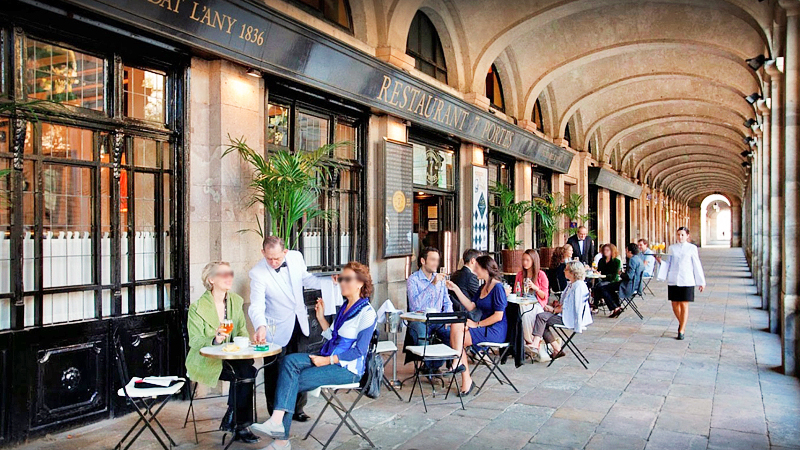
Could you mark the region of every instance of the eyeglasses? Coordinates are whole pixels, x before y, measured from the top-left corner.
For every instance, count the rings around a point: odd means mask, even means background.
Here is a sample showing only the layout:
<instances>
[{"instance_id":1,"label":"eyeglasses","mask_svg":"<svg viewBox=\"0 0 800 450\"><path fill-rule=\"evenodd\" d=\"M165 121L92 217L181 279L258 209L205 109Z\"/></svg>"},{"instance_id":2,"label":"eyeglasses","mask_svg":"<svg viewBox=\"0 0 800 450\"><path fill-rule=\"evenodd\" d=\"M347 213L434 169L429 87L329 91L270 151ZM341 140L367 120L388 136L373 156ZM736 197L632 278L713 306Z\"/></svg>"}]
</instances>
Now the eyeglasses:
<instances>
[{"instance_id":1,"label":"eyeglasses","mask_svg":"<svg viewBox=\"0 0 800 450\"><path fill-rule=\"evenodd\" d=\"M218 277L223 278L233 278L234 276L234 272L232 271L227 271L225 272L219 272L215 275Z\"/></svg>"},{"instance_id":2,"label":"eyeglasses","mask_svg":"<svg viewBox=\"0 0 800 450\"><path fill-rule=\"evenodd\" d=\"M337 279L338 282L341 283L349 283L355 280L355 277L346 276L342 276L340 275Z\"/></svg>"}]
</instances>

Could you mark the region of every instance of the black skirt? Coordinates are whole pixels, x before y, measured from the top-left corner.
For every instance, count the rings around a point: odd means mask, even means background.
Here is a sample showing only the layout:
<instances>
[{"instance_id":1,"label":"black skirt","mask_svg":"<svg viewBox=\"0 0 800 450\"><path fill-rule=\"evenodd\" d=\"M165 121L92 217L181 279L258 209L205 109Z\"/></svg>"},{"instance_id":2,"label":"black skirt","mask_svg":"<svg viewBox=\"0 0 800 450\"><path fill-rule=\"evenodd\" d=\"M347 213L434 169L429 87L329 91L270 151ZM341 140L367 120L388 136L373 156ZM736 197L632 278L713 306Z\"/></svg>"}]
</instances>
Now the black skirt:
<instances>
[{"instance_id":1,"label":"black skirt","mask_svg":"<svg viewBox=\"0 0 800 450\"><path fill-rule=\"evenodd\" d=\"M690 302L694 301L695 290L695 286L682 287L684 286L676 286L668 285L668 299L671 301Z\"/></svg>"}]
</instances>

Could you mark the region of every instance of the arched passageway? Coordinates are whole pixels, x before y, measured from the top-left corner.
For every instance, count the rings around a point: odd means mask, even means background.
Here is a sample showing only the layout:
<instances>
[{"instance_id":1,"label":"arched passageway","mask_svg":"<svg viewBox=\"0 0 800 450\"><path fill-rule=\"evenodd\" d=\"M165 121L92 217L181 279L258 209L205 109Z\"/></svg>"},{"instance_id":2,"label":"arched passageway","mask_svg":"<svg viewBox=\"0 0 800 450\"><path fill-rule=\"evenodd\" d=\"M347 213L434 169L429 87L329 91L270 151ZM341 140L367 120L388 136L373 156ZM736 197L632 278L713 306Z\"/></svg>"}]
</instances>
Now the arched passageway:
<instances>
[{"instance_id":1,"label":"arched passageway","mask_svg":"<svg viewBox=\"0 0 800 450\"><path fill-rule=\"evenodd\" d=\"M731 203L724 195L714 194L705 198L701 204L701 246L706 247L731 247L732 226Z\"/></svg>"}]
</instances>

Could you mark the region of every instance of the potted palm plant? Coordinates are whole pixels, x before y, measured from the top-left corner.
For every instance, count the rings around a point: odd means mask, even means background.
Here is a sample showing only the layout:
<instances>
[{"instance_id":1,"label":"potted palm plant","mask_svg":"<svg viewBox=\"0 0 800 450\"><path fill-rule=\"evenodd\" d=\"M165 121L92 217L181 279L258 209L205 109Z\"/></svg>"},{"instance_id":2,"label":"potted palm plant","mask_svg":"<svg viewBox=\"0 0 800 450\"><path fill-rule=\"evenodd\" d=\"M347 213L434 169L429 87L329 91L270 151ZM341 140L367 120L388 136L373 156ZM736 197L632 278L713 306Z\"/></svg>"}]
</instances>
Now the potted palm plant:
<instances>
[{"instance_id":1,"label":"potted palm plant","mask_svg":"<svg viewBox=\"0 0 800 450\"><path fill-rule=\"evenodd\" d=\"M499 231L499 242L502 246L501 255L504 272L518 272L521 268L522 250L518 248L523 241L517 239L517 228L524 223L526 218L534 208L531 201L515 202L515 191L499 182L492 189L492 193L497 196L497 204L490 207L490 211L496 215L495 229Z\"/></svg>"},{"instance_id":2,"label":"potted palm plant","mask_svg":"<svg viewBox=\"0 0 800 450\"><path fill-rule=\"evenodd\" d=\"M234 139L229 136L230 144L222 156L236 152L253 167L253 176L250 186L253 191L250 204L262 204L270 217L270 233L283 239L288 249L298 249L300 237L307 226L315 219L328 220L335 216L335 211L320 209L318 202L318 197L323 186L331 177L336 167L326 160L337 147L349 144L345 142L324 145L313 151L303 151L293 152L281 149L264 154L249 147L243 138ZM259 229L254 231L263 236L264 232L258 220Z\"/></svg>"},{"instance_id":3,"label":"potted palm plant","mask_svg":"<svg viewBox=\"0 0 800 450\"><path fill-rule=\"evenodd\" d=\"M555 237L561 229L561 221L564 214L565 207L561 200L561 195L557 193L549 193L542 197L536 198L533 204L533 209L540 219L542 232L546 247L539 248L538 250L543 267L549 267L554 250L553 245Z\"/></svg>"},{"instance_id":4,"label":"potted palm plant","mask_svg":"<svg viewBox=\"0 0 800 450\"><path fill-rule=\"evenodd\" d=\"M573 193L566 198L563 204L563 214L565 218L567 218L569 222L566 229L564 230L567 235L573 234L573 229L589 220L590 214L582 214L580 211L584 198L582 195Z\"/></svg>"}]
</instances>

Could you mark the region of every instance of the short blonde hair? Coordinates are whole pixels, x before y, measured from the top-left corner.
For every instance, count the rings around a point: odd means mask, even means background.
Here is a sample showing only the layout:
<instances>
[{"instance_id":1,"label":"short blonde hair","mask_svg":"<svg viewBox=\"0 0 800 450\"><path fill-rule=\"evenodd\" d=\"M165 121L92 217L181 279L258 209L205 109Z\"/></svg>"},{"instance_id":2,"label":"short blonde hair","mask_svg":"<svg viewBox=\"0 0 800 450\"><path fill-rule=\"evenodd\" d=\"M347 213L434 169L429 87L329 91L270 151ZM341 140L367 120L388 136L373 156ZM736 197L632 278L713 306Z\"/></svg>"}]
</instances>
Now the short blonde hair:
<instances>
[{"instance_id":1,"label":"short blonde hair","mask_svg":"<svg viewBox=\"0 0 800 450\"><path fill-rule=\"evenodd\" d=\"M571 261L566 264L566 269L573 273L574 278L577 280L584 280L586 273L585 268L582 262L578 261Z\"/></svg>"},{"instance_id":2,"label":"short blonde hair","mask_svg":"<svg viewBox=\"0 0 800 450\"><path fill-rule=\"evenodd\" d=\"M213 262L209 262L203 269L201 275L201 279L204 286L207 290L211 291L214 285L208 280L215 276L219 267L222 266L226 266L230 267L229 263L225 261L215 261Z\"/></svg>"}]
</instances>

